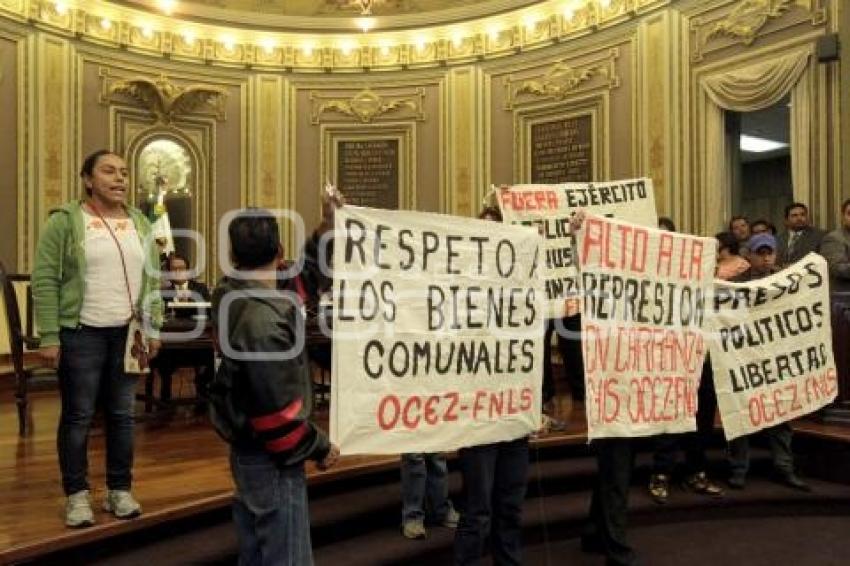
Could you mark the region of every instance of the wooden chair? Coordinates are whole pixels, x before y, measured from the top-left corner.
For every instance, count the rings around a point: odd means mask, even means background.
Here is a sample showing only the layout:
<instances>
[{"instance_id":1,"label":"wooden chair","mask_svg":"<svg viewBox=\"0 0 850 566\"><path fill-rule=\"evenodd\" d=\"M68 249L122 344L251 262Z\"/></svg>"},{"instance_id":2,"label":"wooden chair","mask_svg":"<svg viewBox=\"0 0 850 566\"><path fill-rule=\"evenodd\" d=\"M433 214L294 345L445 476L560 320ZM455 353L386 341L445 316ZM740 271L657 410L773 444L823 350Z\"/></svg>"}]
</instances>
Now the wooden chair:
<instances>
[{"instance_id":1,"label":"wooden chair","mask_svg":"<svg viewBox=\"0 0 850 566\"><path fill-rule=\"evenodd\" d=\"M3 293L12 361L16 380L16 403L18 412L19 430L19 436L26 436L28 425L28 393L31 381L37 380L41 383L51 382L55 384L56 372L51 368L45 368L26 364L24 354L25 345L30 350L38 349L39 339L34 336L34 328L32 312L32 295L29 275L7 273L4 265L0 261L0 284ZM17 293L15 287L15 283L24 284L26 291L26 328L22 325Z\"/></svg>"}]
</instances>

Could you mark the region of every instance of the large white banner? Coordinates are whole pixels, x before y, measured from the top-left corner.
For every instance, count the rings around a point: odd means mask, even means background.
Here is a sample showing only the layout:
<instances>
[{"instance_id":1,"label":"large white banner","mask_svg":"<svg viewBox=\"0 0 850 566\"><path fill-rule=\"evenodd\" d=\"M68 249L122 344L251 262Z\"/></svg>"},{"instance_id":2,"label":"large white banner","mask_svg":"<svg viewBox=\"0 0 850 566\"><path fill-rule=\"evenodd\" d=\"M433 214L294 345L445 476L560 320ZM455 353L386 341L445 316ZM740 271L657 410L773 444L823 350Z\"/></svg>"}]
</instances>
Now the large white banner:
<instances>
[{"instance_id":1,"label":"large white banner","mask_svg":"<svg viewBox=\"0 0 850 566\"><path fill-rule=\"evenodd\" d=\"M337 211L334 262L334 299L331 440L339 445L343 454L381 454L442 451L518 438L540 427L543 323L542 280L535 264L542 240L536 230L504 224L425 213L346 207Z\"/></svg>"},{"instance_id":2,"label":"large white banner","mask_svg":"<svg viewBox=\"0 0 850 566\"><path fill-rule=\"evenodd\" d=\"M588 431L589 438L636 437L695 430L696 398L706 348L702 328L711 307L710 297L715 266L716 240L659 230L597 216L588 216L576 237L576 249L581 271L579 278L582 296L582 325Z\"/></svg>"},{"instance_id":3,"label":"large white banner","mask_svg":"<svg viewBox=\"0 0 850 566\"><path fill-rule=\"evenodd\" d=\"M657 228L657 217L652 180L647 178L599 183L569 183L558 185L517 185L500 187L496 193L505 223L537 226L545 238L544 251L545 265L543 271L548 318L562 318L565 314L565 300L576 295L576 281L577 271L573 248L573 240L570 230L570 218L579 207L592 214L610 217L653 228Z\"/></svg>"},{"instance_id":4,"label":"large white banner","mask_svg":"<svg viewBox=\"0 0 850 566\"><path fill-rule=\"evenodd\" d=\"M822 256L812 253L793 265L771 276L746 283L716 282L710 349L716 392L726 438L731 439L788 421L812 412L832 402L837 395L838 385L832 345L827 263Z\"/></svg>"}]
</instances>

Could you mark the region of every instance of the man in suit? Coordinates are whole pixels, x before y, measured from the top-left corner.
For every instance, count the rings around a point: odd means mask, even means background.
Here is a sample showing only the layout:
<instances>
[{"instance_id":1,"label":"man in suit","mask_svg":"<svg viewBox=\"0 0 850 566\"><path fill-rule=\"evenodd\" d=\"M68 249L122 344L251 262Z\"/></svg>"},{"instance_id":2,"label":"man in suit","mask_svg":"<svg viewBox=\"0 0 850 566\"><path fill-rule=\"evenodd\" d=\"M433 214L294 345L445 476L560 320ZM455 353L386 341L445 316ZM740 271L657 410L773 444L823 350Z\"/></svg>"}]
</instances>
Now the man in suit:
<instances>
[{"instance_id":1,"label":"man in suit","mask_svg":"<svg viewBox=\"0 0 850 566\"><path fill-rule=\"evenodd\" d=\"M846 199L842 205L842 226L825 236L821 245L821 252L828 262L831 282L831 291L850 292L850 199Z\"/></svg>"},{"instance_id":2,"label":"man in suit","mask_svg":"<svg viewBox=\"0 0 850 566\"><path fill-rule=\"evenodd\" d=\"M210 382L213 365L213 352L204 349L190 350L165 350L151 362L152 369L156 369L160 377L160 400L167 404L171 399L171 385L173 373L180 367L195 367L195 383L198 400L197 409L203 410L207 386ZM169 308L173 303L210 302L209 288L203 283L190 278L189 264L186 258L174 252L168 256L163 274L161 291L166 307L166 312L173 312L174 317L185 317L205 313L206 309L174 309Z\"/></svg>"},{"instance_id":3,"label":"man in suit","mask_svg":"<svg viewBox=\"0 0 850 566\"><path fill-rule=\"evenodd\" d=\"M811 252L819 252L821 243L825 232L812 226L809 221L809 211L805 204L797 202L786 206L784 221L787 231L779 237L779 257L781 265L789 265L799 260Z\"/></svg>"},{"instance_id":4,"label":"man in suit","mask_svg":"<svg viewBox=\"0 0 850 566\"><path fill-rule=\"evenodd\" d=\"M181 255L172 252L166 260L166 269L162 281L162 291L166 302L210 302L210 294L207 286L203 283L189 278L190 274L188 261Z\"/></svg>"}]
</instances>

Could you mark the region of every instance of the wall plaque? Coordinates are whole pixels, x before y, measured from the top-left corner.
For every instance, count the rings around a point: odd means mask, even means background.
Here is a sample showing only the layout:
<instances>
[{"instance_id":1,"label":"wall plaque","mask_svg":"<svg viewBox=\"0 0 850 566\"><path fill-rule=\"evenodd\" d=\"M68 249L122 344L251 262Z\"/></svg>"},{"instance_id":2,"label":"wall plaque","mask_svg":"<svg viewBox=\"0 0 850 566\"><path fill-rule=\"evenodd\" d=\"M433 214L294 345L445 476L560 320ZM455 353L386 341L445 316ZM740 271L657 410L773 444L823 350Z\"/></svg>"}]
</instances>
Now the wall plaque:
<instances>
[{"instance_id":1,"label":"wall plaque","mask_svg":"<svg viewBox=\"0 0 850 566\"><path fill-rule=\"evenodd\" d=\"M531 183L554 184L568 182L584 182L593 181L592 118L589 114L574 117L539 123L531 125Z\"/></svg>"},{"instance_id":2,"label":"wall plaque","mask_svg":"<svg viewBox=\"0 0 850 566\"><path fill-rule=\"evenodd\" d=\"M363 140L339 140L337 148L337 185L345 196L347 202L353 205L390 209L399 209L399 139L365 139Z\"/></svg>"}]
</instances>

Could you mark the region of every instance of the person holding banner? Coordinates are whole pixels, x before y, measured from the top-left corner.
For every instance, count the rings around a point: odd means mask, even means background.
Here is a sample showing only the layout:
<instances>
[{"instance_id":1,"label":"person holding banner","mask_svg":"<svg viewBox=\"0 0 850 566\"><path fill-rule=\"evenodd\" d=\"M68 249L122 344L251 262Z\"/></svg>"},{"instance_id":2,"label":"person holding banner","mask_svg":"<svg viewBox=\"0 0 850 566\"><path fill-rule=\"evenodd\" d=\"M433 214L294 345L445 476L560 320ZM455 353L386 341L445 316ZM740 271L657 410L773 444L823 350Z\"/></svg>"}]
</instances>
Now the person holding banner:
<instances>
[{"instance_id":1,"label":"person holding banner","mask_svg":"<svg viewBox=\"0 0 850 566\"><path fill-rule=\"evenodd\" d=\"M610 566L637 566L639 561L634 550L627 541L626 530L628 503L628 495L634 463L635 452L633 438L600 438L592 440L597 462L597 476L592 496L588 522L581 536L581 547L584 552L605 554L606 564ZM581 229L586 217L586 212L582 209L578 209L570 222L571 233L575 234Z\"/></svg>"},{"instance_id":2,"label":"person holding banner","mask_svg":"<svg viewBox=\"0 0 850 566\"><path fill-rule=\"evenodd\" d=\"M697 430L691 433L677 434L662 434L654 437L653 466L648 487L649 496L657 503L665 504L669 497L669 486L676 460L676 453L681 446L684 450L686 475L682 486L693 492L713 497L722 497L724 493L722 488L708 477L705 451L713 430L717 403L710 361L707 356L702 369L697 395L698 400L696 417ZM749 269L749 263L738 255L739 245L737 238L729 232L717 234L718 246L718 277L724 279L729 275L735 273L740 274L742 266L738 259ZM659 221L659 229L675 232L675 226L670 218L662 217ZM731 265L721 269L724 258L732 258Z\"/></svg>"},{"instance_id":3,"label":"person holding banner","mask_svg":"<svg viewBox=\"0 0 850 566\"><path fill-rule=\"evenodd\" d=\"M746 272L750 269L750 264L742 255L740 243L736 236L729 232L722 232L715 235L718 243L717 252L717 267L716 278L728 281L737 281Z\"/></svg>"},{"instance_id":4,"label":"person holding banner","mask_svg":"<svg viewBox=\"0 0 850 566\"><path fill-rule=\"evenodd\" d=\"M768 440L777 480L788 487L803 491L810 491L810 487L795 474L792 447L792 428L787 421L776 426L764 429L764 433ZM763 233L753 236L750 240L750 250L749 261L752 267L741 277L740 281L750 281L763 278L779 271L776 266L778 243L773 235ZM746 481L746 477L749 467L749 436L745 435L729 441L729 461L731 473L728 482L733 489L744 489Z\"/></svg>"},{"instance_id":5,"label":"person holding banner","mask_svg":"<svg viewBox=\"0 0 850 566\"><path fill-rule=\"evenodd\" d=\"M438 453L402 453L401 466L402 512L402 534L407 539L423 539L428 536L425 528L426 512L431 523L453 529L458 526L459 516L448 496L448 470L445 456Z\"/></svg>"},{"instance_id":6,"label":"person holding banner","mask_svg":"<svg viewBox=\"0 0 850 566\"><path fill-rule=\"evenodd\" d=\"M454 544L455 564L459 566L480 564L485 545L489 539L489 551L495 565L521 565L521 521L522 503L525 497L529 462L528 435L513 440L475 446L459 449L458 454L463 480L463 504ZM486 208L478 215L481 219L501 222L501 212L495 208Z\"/></svg>"},{"instance_id":7,"label":"person holding banner","mask_svg":"<svg viewBox=\"0 0 850 566\"><path fill-rule=\"evenodd\" d=\"M228 226L232 259L238 272L220 282L213 295L213 319L222 356L222 362L210 387L211 419L217 431L230 445L230 464L235 486L233 513L238 535L240 564L312 564L309 517L304 462L313 459L321 471L335 464L340 452L310 418L312 395L312 381L302 337L297 336L300 301L294 293L287 294L277 290L277 269L283 258L278 222L271 213L260 209L248 209L237 215ZM317 234L305 246L305 269L316 268ZM324 230L333 225L331 215L339 201L325 201Z\"/></svg>"}]
</instances>

